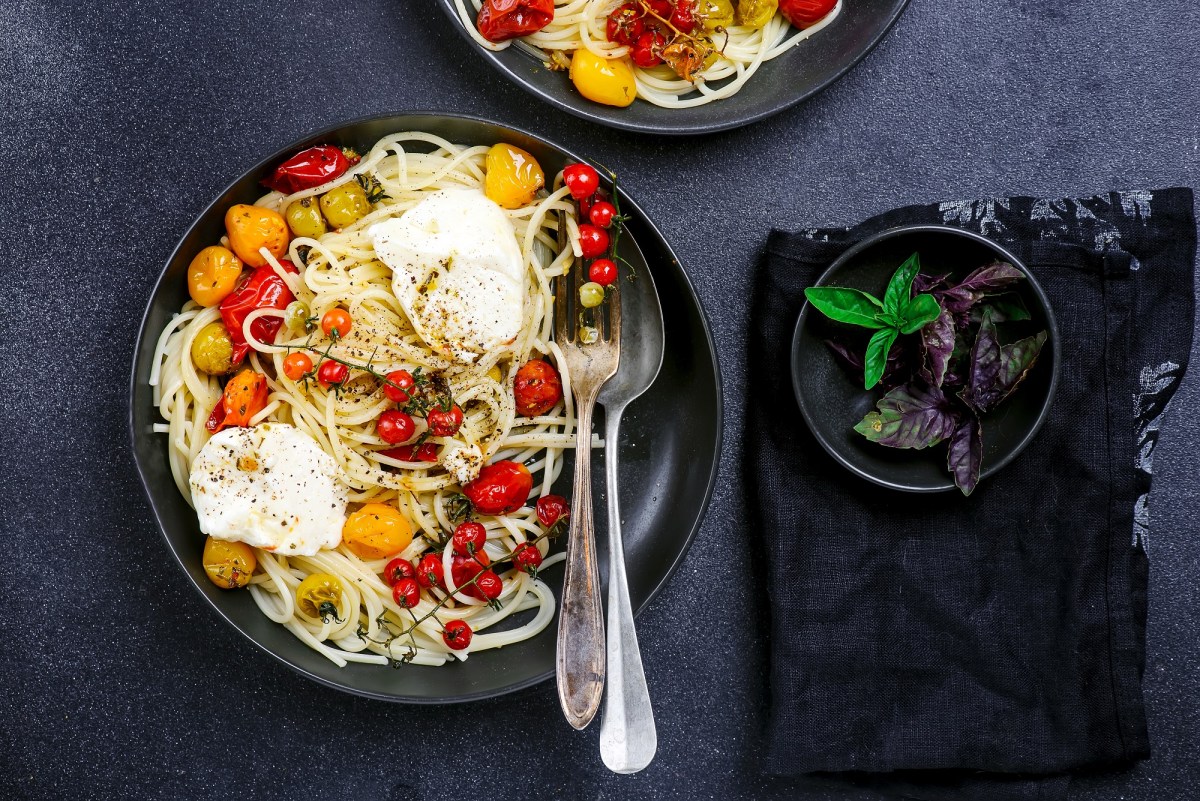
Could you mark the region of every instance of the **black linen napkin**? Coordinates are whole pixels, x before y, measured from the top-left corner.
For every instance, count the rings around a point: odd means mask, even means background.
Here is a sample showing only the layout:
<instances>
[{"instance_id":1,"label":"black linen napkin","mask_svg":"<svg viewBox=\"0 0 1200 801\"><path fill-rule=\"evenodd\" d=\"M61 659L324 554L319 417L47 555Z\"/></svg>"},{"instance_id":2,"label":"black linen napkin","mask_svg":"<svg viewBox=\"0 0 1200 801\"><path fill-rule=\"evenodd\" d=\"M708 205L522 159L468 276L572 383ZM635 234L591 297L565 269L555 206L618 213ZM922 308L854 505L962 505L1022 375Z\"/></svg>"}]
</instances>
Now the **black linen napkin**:
<instances>
[{"instance_id":1,"label":"black linen napkin","mask_svg":"<svg viewBox=\"0 0 1200 801\"><path fill-rule=\"evenodd\" d=\"M853 228L772 233L757 282L750 346L747 434L748 492L766 546L771 619L771 714L765 769L776 774L836 773L914 798L1061 798L1069 771L1132 762L1150 753L1141 689L1145 650L1147 496L1160 416L1184 373L1192 341L1196 234L1191 190L1170 189L1061 200L1022 197L906 207L875 217ZM943 223L979 232L1012 250L1030 266L1049 296L1058 320L1063 351L1059 385L1051 415L1038 436L1019 457L966 498L955 492L921 496L887 490L858 478L832 460L809 433L798 413L791 386L790 343L805 289L846 248L874 232L909 223Z\"/></svg>"}]
</instances>

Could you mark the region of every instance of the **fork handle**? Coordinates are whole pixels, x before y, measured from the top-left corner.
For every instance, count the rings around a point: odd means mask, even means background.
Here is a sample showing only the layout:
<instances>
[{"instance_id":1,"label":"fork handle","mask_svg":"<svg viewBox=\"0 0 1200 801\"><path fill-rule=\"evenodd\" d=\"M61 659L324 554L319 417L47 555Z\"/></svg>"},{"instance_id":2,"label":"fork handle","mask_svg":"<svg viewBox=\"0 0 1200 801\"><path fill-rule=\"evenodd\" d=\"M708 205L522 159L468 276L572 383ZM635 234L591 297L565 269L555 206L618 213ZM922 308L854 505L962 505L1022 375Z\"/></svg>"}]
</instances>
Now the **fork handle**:
<instances>
[{"instance_id":1,"label":"fork handle","mask_svg":"<svg viewBox=\"0 0 1200 801\"><path fill-rule=\"evenodd\" d=\"M593 392L578 403L577 436L573 493L574 504L571 512L556 657L557 683L560 701L566 720L576 729L583 729L591 722L599 708L605 683L605 641L594 531L590 457L593 413L596 396Z\"/></svg>"}]
</instances>

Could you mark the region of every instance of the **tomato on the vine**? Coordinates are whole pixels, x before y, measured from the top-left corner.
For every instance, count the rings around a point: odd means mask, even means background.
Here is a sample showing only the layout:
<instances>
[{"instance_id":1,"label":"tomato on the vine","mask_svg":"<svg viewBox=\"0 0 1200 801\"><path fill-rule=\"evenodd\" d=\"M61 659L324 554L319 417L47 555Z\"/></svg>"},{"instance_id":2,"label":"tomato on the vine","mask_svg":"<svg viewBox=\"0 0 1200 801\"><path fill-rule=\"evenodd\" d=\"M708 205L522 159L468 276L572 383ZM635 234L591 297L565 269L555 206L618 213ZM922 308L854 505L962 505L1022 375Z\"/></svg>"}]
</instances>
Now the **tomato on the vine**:
<instances>
[{"instance_id":1,"label":"tomato on the vine","mask_svg":"<svg viewBox=\"0 0 1200 801\"><path fill-rule=\"evenodd\" d=\"M421 558L416 567L416 579L420 586L428 589L434 587L440 588L444 587L444 569L440 554L434 553L426 553Z\"/></svg>"},{"instance_id":2,"label":"tomato on the vine","mask_svg":"<svg viewBox=\"0 0 1200 801\"><path fill-rule=\"evenodd\" d=\"M386 564L382 574L384 582L391 585L404 578L416 579L416 570L410 561L401 557L396 557Z\"/></svg>"},{"instance_id":3,"label":"tomato on the vine","mask_svg":"<svg viewBox=\"0 0 1200 801\"><path fill-rule=\"evenodd\" d=\"M543 561L543 556L535 545L528 543L523 543L513 552L512 561L513 565L520 571L533 574Z\"/></svg>"},{"instance_id":4,"label":"tomato on the vine","mask_svg":"<svg viewBox=\"0 0 1200 801\"><path fill-rule=\"evenodd\" d=\"M614 10L609 16L606 23L606 35L608 40L614 43L625 46L631 46L644 30L644 13L640 5L636 2L627 2Z\"/></svg>"},{"instance_id":5,"label":"tomato on the vine","mask_svg":"<svg viewBox=\"0 0 1200 801\"><path fill-rule=\"evenodd\" d=\"M618 269L616 264L610 259L597 259L589 265L589 279L594 282L603 286L607 286L615 282L618 276Z\"/></svg>"},{"instance_id":6,"label":"tomato on the vine","mask_svg":"<svg viewBox=\"0 0 1200 801\"><path fill-rule=\"evenodd\" d=\"M412 609L419 603L420 597L420 587L417 581L413 578L402 578L392 585L393 598L396 604L402 608Z\"/></svg>"},{"instance_id":7,"label":"tomato on the vine","mask_svg":"<svg viewBox=\"0 0 1200 801\"><path fill-rule=\"evenodd\" d=\"M407 461L412 462L417 461L434 463L438 461L438 445L429 442L418 445L411 445L377 451L380 455L401 461Z\"/></svg>"},{"instance_id":8,"label":"tomato on the vine","mask_svg":"<svg viewBox=\"0 0 1200 801\"><path fill-rule=\"evenodd\" d=\"M603 229L594 225L585 223L579 225L579 242L582 255L586 258L595 258L603 255L609 248L610 238L607 232Z\"/></svg>"},{"instance_id":9,"label":"tomato on the vine","mask_svg":"<svg viewBox=\"0 0 1200 801\"><path fill-rule=\"evenodd\" d=\"M347 380L349 373L349 369L346 365L330 360L323 361L318 369L317 375L318 381L322 387L328 388L331 385L340 385Z\"/></svg>"},{"instance_id":10,"label":"tomato on the vine","mask_svg":"<svg viewBox=\"0 0 1200 801\"><path fill-rule=\"evenodd\" d=\"M456 619L446 623L443 629L442 636L444 643L453 650L465 650L470 644L473 632L469 624L465 621Z\"/></svg>"},{"instance_id":11,"label":"tomato on the vine","mask_svg":"<svg viewBox=\"0 0 1200 801\"><path fill-rule=\"evenodd\" d=\"M299 380L313 369L313 364L311 358L304 353L294 352L285 357L283 364L283 372L290 379L294 381Z\"/></svg>"},{"instance_id":12,"label":"tomato on the vine","mask_svg":"<svg viewBox=\"0 0 1200 801\"><path fill-rule=\"evenodd\" d=\"M410 399L410 391L414 384L414 378L409 371L401 369L388 373L385 377L387 382L383 388L385 396L390 400L396 403L407 403Z\"/></svg>"},{"instance_id":13,"label":"tomato on the vine","mask_svg":"<svg viewBox=\"0 0 1200 801\"><path fill-rule=\"evenodd\" d=\"M341 338L346 336L352 328L352 318L348 311L340 308L333 308L326 312L321 318L321 327L326 336Z\"/></svg>"},{"instance_id":14,"label":"tomato on the vine","mask_svg":"<svg viewBox=\"0 0 1200 801\"><path fill-rule=\"evenodd\" d=\"M538 499L535 506L537 518L542 525L548 528L554 525L561 518L569 515L569 506L565 497L558 495L547 495Z\"/></svg>"},{"instance_id":15,"label":"tomato on the vine","mask_svg":"<svg viewBox=\"0 0 1200 801\"><path fill-rule=\"evenodd\" d=\"M663 63L661 56L663 49L666 45L666 37L660 30L648 31L640 35L632 47L630 55L635 64L644 68L650 68Z\"/></svg>"},{"instance_id":16,"label":"tomato on the vine","mask_svg":"<svg viewBox=\"0 0 1200 801\"><path fill-rule=\"evenodd\" d=\"M573 198L577 200L582 200L593 195L599 187L599 176L596 170L588 164L577 163L567 166L563 171L563 179Z\"/></svg>"},{"instance_id":17,"label":"tomato on the vine","mask_svg":"<svg viewBox=\"0 0 1200 801\"><path fill-rule=\"evenodd\" d=\"M677 0L670 16L670 23L682 33L689 34L696 28L696 19L694 13L694 9L693 0Z\"/></svg>"},{"instance_id":18,"label":"tomato on the vine","mask_svg":"<svg viewBox=\"0 0 1200 801\"><path fill-rule=\"evenodd\" d=\"M452 539L453 550L458 554L464 556L471 556L482 551L487 538L486 529L481 523L467 521L456 526Z\"/></svg>"},{"instance_id":19,"label":"tomato on the vine","mask_svg":"<svg viewBox=\"0 0 1200 801\"><path fill-rule=\"evenodd\" d=\"M796 27L802 29L814 25L828 15L833 9L836 4L836 0L779 0L779 10L788 21Z\"/></svg>"},{"instance_id":20,"label":"tomato on the vine","mask_svg":"<svg viewBox=\"0 0 1200 801\"><path fill-rule=\"evenodd\" d=\"M415 432L415 424L411 416L401 411L389 409L380 414L376 424L376 433L385 443L396 444L404 442L412 438Z\"/></svg>"},{"instance_id":21,"label":"tomato on the vine","mask_svg":"<svg viewBox=\"0 0 1200 801\"><path fill-rule=\"evenodd\" d=\"M463 412L459 406L455 405L448 411L438 407L433 408L427 413L426 418L430 434L434 436L449 437L457 433L463 422Z\"/></svg>"},{"instance_id":22,"label":"tomato on the vine","mask_svg":"<svg viewBox=\"0 0 1200 801\"><path fill-rule=\"evenodd\" d=\"M500 596L503 590L503 582L495 572L491 570L485 570L478 574L474 588L479 596L484 600L494 600Z\"/></svg>"},{"instance_id":23,"label":"tomato on the vine","mask_svg":"<svg viewBox=\"0 0 1200 801\"><path fill-rule=\"evenodd\" d=\"M470 556L453 555L451 563L451 577L456 588L462 588L462 592L473 597L479 597L474 586L463 587L490 566L490 559L485 551L481 550Z\"/></svg>"},{"instance_id":24,"label":"tomato on the vine","mask_svg":"<svg viewBox=\"0 0 1200 801\"><path fill-rule=\"evenodd\" d=\"M606 229L610 227L616 214L616 210L615 205L607 201L598 201L592 205L588 213L588 217L593 225Z\"/></svg>"}]
</instances>

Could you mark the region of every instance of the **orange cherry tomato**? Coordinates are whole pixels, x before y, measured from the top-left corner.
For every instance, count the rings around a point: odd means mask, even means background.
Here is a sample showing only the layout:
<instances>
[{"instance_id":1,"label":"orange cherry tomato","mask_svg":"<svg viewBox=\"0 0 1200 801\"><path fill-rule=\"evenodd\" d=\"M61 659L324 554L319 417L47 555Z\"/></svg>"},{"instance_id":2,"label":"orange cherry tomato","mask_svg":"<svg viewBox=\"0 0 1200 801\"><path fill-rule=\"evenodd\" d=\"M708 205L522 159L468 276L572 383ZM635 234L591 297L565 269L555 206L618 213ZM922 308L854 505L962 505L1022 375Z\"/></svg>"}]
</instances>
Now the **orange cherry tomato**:
<instances>
[{"instance_id":1,"label":"orange cherry tomato","mask_svg":"<svg viewBox=\"0 0 1200 801\"><path fill-rule=\"evenodd\" d=\"M514 384L514 395L517 413L525 417L534 417L544 414L554 407L564 396L560 377L556 369L546 361L538 359L532 359L521 366L517 372Z\"/></svg>"},{"instance_id":2,"label":"orange cherry tomato","mask_svg":"<svg viewBox=\"0 0 1200 801\"><path fill-rule=\"evenodd\" d=\"M313 363L310 357L303 353L295 352L288 355L283 362L283 370L285 375L290 379L294 381L299 380L313 369Z\"/></svg>"},{"instance_id":3,"label":"orange cherry tomato","mask_svg":"<svg viewBox=\"0 0 1200 801\"><path fill-rule=\"evenodd\" d=\"M349 516L344 525L342 533L342 541L353 553L363 559L380 559L392 556L405 549L412 542L413 532L410 524L397 508L383 503L368 503Z\"/></svg>"},{"instance_id":4,"label":"orange cherry tomato","mask_svg":"<svg viewBox=\"0 0 1200 801\"><path fill-rule=\"evenodd\" d=\"M463 492L479 513L491 515L499 515L510 514L524 505L532 489L532 477L528 469L520 463L505 460L486 465L481 469L479 477L463 486Z\"/></svg>"},{"instance_id":5,"label":"orange cherry tomato","mask_svg":"<svg viewBox=\"0 0 1200 801\"><path fill-rule=\"evenodd\" d=\"M231 379L225 386L221 401L217 405L206 424L207 430L214 433L230 426L248 427L252 418L266 407L269 389L266 377L246 367Z\"/></svg>"},{"instance_id":6,"label":"orange cherry tomato","mask_svg":"<svg viewBox=\"0 0 1200 801\"><path fill-rule=\"evenodd\" d=\"M537 161L529 152L505 143L498 143L488 151L485 161L486 172L484 186L486 196L504 208L515 209L530 204L545 184L545 174Z\"/></svg>"},{"instance_id":7,"label":"orange cherry tomato","mask_svg":"<svg viewBox=\"0 0 1200 801\"><path fill-rule=\"evenodd\" d=\"M188 268L187 279L189 293L193 300L202 306L209 307L217 305L234 290L243 268L242 262L229 249L219 246L211 246L203 249L194 257Z\"/></svg>"},{"instance_id":8,"label":"orange cherry tomato","mask_svg":"<svg viewBox=\"0 0 1200 801\"><path fill-rule=\"evenodd\" d=\"M322 329L326 336L333 337L335 330L337 338L343 338L351 331L352 319L348 311L340 308L333 308L325 313L322 317L321 322Z\"/></svg>"},{"instance_id":9,"label":"orange cherry tomato","mask_svg":"<svg viewBox=\"0 0 1200 801\"><path fill-rule=\"evenodd\" d=\"M226 228L232 250L247 265L255 268L267 265L267 260L259 251L264 247L278 260L286 254L289 241L289 231L285 218L277 212L267 208L238 203L228 210L225 217Z\"/></svg>"}]
</instances>

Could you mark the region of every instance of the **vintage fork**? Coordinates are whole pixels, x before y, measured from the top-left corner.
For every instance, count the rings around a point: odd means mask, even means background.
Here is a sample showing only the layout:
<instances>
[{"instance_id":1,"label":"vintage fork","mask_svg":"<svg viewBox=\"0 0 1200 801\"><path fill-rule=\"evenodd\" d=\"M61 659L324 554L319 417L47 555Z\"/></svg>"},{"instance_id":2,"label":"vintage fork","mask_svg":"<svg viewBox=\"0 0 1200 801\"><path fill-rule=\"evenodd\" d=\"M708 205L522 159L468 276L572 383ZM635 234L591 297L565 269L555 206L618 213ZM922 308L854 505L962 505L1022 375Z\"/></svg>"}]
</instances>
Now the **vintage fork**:
<instances>
[{"instance_id":1,"label":"vintage fork","mask_svg":"<svg viewBox=\"0 0 1200 801\"><path fill-rule=\"evenodd\" d=\"M559 699L567 721L576 729L583 729L592 721L600 706L604 688L606 664L605 638L595 540L590 458L593 411L601 387L617 372L620 355L620 292L614 283L603 305L585 310L579 303L579 288L588 279L581 261L566 275L555 279L555 339L563 355L576 405L577 427L573 497L557 643L556 665ZM596 328L598 335L593 342L583 343L580 330L583 325ZM560 240L565 241L565 232L560 230Z\"/></svg>"}]
</instances>

